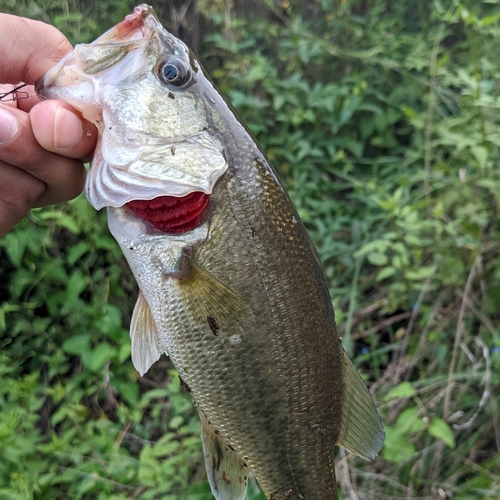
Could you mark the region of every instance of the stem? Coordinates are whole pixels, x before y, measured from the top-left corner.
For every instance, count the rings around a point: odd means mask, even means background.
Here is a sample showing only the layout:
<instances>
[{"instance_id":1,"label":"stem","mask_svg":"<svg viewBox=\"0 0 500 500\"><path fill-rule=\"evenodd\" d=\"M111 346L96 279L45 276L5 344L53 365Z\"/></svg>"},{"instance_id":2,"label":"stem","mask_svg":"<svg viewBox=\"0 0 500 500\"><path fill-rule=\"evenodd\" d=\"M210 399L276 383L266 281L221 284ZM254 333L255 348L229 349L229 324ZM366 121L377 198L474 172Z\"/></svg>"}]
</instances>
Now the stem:
<instances>
[{"instance_id":1,"label":"stem","mask_svg":"<svg viewBox=\"0 0 500 500\"><path fill-rule=\"evenodd\" d=\"M430 208L430 187L429 180L432 158L432 125L436 100L437 70L437 58L439 51L441 41L443 36L445 25L441 22L435 41L431 55L430 64L429 98L428 103L425 131L424 162L424 187L427 203L428 219L432 216Z\"/></svg>"},{"instance_id":2,"label":"stem","mask_svg":"<svg viewBox=\"0 0 500 500\"><path fill-rule=\"evenodd\" d=\"M344 336L342 344L343 344L344 348L349 356L353 356L353 340L351 334L352 327L354 314L357 304L357 300L356 300L358 289L358 284L360 275L361 265L361 259L357 259L356 265L353 276L352 281L350 293L349 307L348 314Z\"/></svg>"},{"instance_id":3,"label":"stem","mask_svg":"<svg viewBox=\"0 0 500 500\"><path fill-rule=\"evenodd\" d=\"M455 386L454 377L454 373L458 358L459 349L465 327L464 317L470 301L469 297L471 292L472 285L477 273L477 264L480 256L477 256L473 264L467 280L463 295L456 328L454 343L451 360L448 373L447 384L445 391L443 415L443 420L446 422L450 415L450 399L452 391ZM444 441L438 441L432 464L432 470L434 471L431 475L433 480L437 477L441 460L444 445Z\"/></svg>"},{"instance_id":4,"label":"stem","mask_svg":"<svg viewBox=\"0 0 500 500\"><path fill-rule=\"evenodd\" d=\"M452 380L454 371L457 363L460 344L462 340L463 333L465 329L465 324L464 317L470 301L469 297L471 293L471 288L477 273L477 264L479 257L476 257L471 269L464 291L458 318L451 361L448 373L448 379L444 403L443 418L446 421L449 416L450 410L450 400L451 394L454 384Z\"/></svg>"}]
</instances>

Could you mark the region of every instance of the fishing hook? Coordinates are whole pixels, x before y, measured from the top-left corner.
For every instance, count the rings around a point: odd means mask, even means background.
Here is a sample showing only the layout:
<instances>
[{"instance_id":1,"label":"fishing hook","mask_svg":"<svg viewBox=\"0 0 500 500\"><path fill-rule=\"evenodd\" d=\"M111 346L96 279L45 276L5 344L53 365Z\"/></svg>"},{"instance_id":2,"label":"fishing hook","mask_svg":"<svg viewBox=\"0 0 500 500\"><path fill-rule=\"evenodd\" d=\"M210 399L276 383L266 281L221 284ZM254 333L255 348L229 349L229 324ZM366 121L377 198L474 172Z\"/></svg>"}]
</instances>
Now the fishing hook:
<instances>
[{"instance_id":1,"label":"fishing hook","mask_svg":"<svg viewBox=\"0 0 500 500\"><path fill-rule=\"evenodd\" d=\"M3 93L0 94L0 102L14 101L22 99L27 99L31 96L30 95L27 91L18 92L18 90L24 87L28 85L27 84L23 84L7 92Z\"/></svg>"}]
</instances>

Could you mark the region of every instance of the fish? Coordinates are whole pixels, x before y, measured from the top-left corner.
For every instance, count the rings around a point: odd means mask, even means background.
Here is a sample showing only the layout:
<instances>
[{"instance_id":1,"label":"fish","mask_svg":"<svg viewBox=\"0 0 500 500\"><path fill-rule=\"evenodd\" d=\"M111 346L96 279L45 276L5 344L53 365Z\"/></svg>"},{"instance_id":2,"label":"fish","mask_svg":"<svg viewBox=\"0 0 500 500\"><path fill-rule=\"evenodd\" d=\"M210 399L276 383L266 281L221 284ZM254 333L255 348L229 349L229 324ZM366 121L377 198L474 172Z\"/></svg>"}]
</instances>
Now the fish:
<instances>
[{"instance_id":1,"label":"fish","mask_svg":"<svg viewBox=\"0 0 500 500\"><path fill-rule=\"evenodd\" d=\"M374 459L384 443L384 429L368 389L343 349L325 276L310 237L276 172L231 107L214 86L196 57L183 42L164 29L151 7L142 5L91 44L79 44L36 83L36 92L43 99L63 99L98 127L99 137L87 179L85 196L96 209L107 208L109 229L121 248L140 290L130 325L132 362L142 376L163 354L167 354L193 399L200 417L201 438L208 480L216 500L243 500L251 472L269 500L337 500L333 445L339 445L365 459Z\"/></svg>"}]
</instances>

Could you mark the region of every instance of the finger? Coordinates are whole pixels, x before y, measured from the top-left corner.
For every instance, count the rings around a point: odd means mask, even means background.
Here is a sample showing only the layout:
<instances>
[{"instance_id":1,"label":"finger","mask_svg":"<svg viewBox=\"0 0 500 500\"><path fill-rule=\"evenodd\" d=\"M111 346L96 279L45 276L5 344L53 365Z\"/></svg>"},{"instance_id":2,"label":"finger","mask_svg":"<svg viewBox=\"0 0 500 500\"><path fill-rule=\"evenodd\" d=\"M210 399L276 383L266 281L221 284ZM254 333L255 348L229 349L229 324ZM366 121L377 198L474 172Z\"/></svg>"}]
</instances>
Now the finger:
<instances>
[{"instance_id":1,"label":"finger","mask_svg":"<svg viewBox=\"0 0 500 500\"><path fill-rule=\"evenodd\" d=\"M38 104L31 109L30 115L31 123L34 135L39 144L45 149L67 157L83 159L89 158L95 146L97 137L97 131L94 125L86 120L68 104L62 101L54 100L48 100Z\"/></svg>"},{"instance_id":2,"label":"finger","mask_svg":"<svg viewBox=\"0 0 500 500\"><path fill-rule=\"evenodd\" d=\"M24 218L36 201L42 194L46 187L45 183L29 174L23 170L0 161L0 237L2 237Z\"/></svg>"},{"instance_id":3,"label":"finger","mask_svg":"<svg viewBox=\"0 0 500 500\"><path fill-rule=\"evenodd\" d=\"M6 14L0 14L0 82L16 84L22 82L33 84L49 69L54 65L73 48L61 32L51 26L41 22Z\"/></svg>"},{"instance_id":4,"label":"finger","mask_svg":"<svg viewBox=\"0 0 500 500\"><path fill-rule=\"evenodd\" d=\"M15 108L9 108L0 105L0 160L20 168L45 183L47 187L37 200L34 206L39 206L66 201L75 197L82 191L86 173L83 165L80 161L49 152L40 146L33 135L29 115Z\"/></svg>"}]
</instances>

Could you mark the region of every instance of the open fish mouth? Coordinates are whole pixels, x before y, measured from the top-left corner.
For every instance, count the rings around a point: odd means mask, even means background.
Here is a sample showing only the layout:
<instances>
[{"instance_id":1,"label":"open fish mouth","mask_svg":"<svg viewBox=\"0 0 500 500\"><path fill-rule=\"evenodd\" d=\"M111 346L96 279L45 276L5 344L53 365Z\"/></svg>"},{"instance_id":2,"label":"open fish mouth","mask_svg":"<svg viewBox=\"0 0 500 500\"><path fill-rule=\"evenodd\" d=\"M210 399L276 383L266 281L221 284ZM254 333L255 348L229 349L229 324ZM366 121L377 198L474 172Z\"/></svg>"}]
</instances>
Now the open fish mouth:
<instances>
[{"instance_id":1,"label":"open fish mouth","mask_svg":"<svg viewBox=\"0 0 500 500\"><path fill-rule=\"evenodd\" d=\"M90 44L79 44L36 83L38 96L45 99L62 99L81 111L84 118L94 123L99 131L99 139L87 180L86 191L89 202L97 209L105 207L121 207L134 200L145 201L160 197L184 197L199 191L200 200L208 199L217 181L227 169L222 142L211 129L210 103L195 86L195 77L201 70L185 45L167 32L162 26L152 8L147 5L140 5L122 21ZM192 217L189 221L168 215L168 225L163 212L161 225L157 220L149 221L155 227L168 228L169 233L178 233L203 220L201 205L194 210L190 201L181 208ZM147 214L154 209L149 206Z\"/></svg>"}]
</instances>

